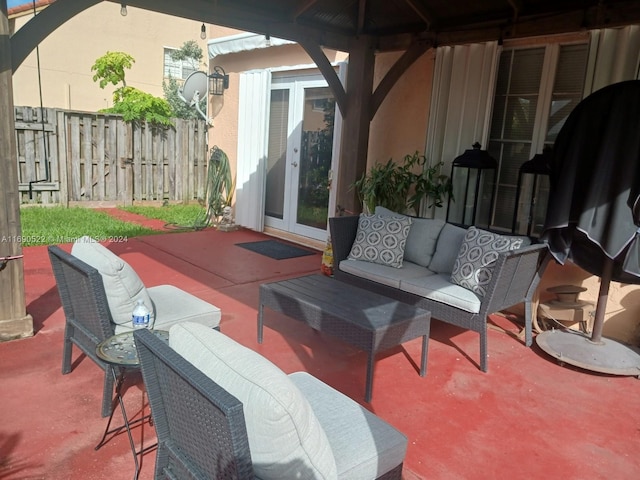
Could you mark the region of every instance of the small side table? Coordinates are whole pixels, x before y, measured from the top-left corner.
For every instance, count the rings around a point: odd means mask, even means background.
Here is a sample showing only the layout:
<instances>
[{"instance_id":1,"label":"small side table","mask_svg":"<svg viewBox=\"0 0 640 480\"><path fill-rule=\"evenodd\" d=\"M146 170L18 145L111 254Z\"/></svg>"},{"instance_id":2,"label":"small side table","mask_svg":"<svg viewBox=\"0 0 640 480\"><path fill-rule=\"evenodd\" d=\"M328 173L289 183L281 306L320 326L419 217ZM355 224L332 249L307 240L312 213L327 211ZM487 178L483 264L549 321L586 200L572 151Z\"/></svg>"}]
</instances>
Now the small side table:
<instances>
[{"instance_id":1,"label":"small side table","mask_svg":"<svg viewBox=\"0 0 640 480\"><path fill-rule=\"evenodd\" d=\"M138 478L140 467L137 457L156 447L156 444L136 450L131 430L132 426L151 418L149 414L130 422L128 418L122 396L122 389L127 369L139 369L139 362L133 332L125 332L110 337L97 345L96 354L100 359L110 365L112 374L116 383L114 401L112 405L111 413L101 440L95 448L96 451L105 444L109 435L118 433L126 429L135 464L134 480ZM124 424L118 427L110 429L111 424L116 407L116 399L119 405L123 418ZM167 331L159 330L152 330L158 337L168 342L169 335Z\"/></svg>"}]
</instances>

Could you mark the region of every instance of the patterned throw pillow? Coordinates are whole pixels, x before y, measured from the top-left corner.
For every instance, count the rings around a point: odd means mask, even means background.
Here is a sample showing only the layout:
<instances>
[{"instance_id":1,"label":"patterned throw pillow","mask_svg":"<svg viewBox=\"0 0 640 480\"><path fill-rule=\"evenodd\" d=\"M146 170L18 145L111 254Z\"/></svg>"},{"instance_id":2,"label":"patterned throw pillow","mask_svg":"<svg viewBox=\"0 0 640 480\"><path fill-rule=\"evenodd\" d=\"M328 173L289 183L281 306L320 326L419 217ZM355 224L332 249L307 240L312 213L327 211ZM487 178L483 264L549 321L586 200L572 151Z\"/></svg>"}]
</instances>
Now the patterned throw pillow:
<instances>
[{"instance_id":1,"label":"patterned throw pillow","mask_svg":"<svg viewBox=\"0 0 640 480\"><path fill-rule=\"evenodd\" d=\"M462 243L452 271L451 282L470 290L483 298L486 293L486 288L492 279L493 267L500 253L520 248L524 239L520 237L503 236L473 227L469 227Z\"/></svg>"},{"instance_id":2,"label":"patterned throw pillow","mask_svg":"<svg viewBox=\"0 0 640 480\"><path fill-rule=\"evenodd\" d=\"M348 258L350 259L366 261L398 268L402 268L406 240L409 233L412 220L407 217L394 217L365 214L360 214L357 233Z\"/></svg>"}]
</instances>

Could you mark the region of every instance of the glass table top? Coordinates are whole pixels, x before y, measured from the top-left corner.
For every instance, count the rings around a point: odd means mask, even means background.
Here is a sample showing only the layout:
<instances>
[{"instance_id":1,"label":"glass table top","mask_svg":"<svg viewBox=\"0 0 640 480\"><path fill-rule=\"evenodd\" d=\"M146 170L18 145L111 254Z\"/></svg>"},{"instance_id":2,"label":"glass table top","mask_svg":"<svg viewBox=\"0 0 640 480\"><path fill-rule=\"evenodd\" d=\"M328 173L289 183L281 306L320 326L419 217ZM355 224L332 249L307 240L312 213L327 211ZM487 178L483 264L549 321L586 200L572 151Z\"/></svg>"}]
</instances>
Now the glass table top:
<instances>
[{"instance_id":1,"label":"glass table top","mask_svg":"<svg viewBox=\"0 0 640 480\"><path fill-rule=\"evenodd\" d=\"M104 361L111 364L131 367L139 365L139 361L132 331L114 335L100 343L96 349L97 356ZM161 339L168 343L169 336L169 332L164 330L150 330Z\"/></svg>"}]
</instances>

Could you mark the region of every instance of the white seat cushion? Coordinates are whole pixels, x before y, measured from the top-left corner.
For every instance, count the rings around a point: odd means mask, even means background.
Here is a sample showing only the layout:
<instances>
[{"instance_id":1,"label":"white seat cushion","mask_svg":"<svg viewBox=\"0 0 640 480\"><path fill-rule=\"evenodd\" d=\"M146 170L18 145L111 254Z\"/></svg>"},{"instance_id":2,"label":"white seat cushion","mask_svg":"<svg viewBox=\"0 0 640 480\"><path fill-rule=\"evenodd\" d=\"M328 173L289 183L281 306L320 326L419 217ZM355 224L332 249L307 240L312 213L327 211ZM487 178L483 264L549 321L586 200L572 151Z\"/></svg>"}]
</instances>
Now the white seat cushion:
<instances>
[{"instance_id":1,"label":"white seat cushion","mask_svg":"<svg viewBox=\"0 0 640 480\"><path fill-rule=\"evenodd\" d=\"M138 299L142 299L151 312L151 323L154 317L153 303L142 281L130 265L115 254L90 237L84 236L73 243L71 254L97 270L101 274L113 323L118 325L127 326L131 325L132 319L132 313Z\"/></svg>"},{"instance_id":2,"label":"white seat cushion","mask_svg":"<svg viewBox=\"0 0 640 480\"><path fill-rule=\"evenodd\" d=\"M210 328L218 327L221 319L221 309L181 289L171 285L159 285L147 289L155 311L155 318L150 326L155 329L168 330L176 323L187 321L201 324ZM133 329L131 322L121 325L116 325L115 333L119 333Z\"/></svg>"},{"instance_id":3,"label":"white seat cushion","mask_svg":"<svg viewBox=\"0 0 640 480\"><path fill-rule=\"evenodd\" d=\"M452 306L471 313L477 313L480 311L481 301L477 294L465 288L450 282L450 275L446 274L437 274L426 277L403 280L400 285L401 290L430 299L437 302Z\"/></svg>"},{"instance_id":4,"label":"white seat cushion","mask_svg":"<svg viewBox=\"0 0 640 480\"><path fill-rule=\"evenodd\" d=\"M344 272L372 281L395 288L399 288L402 280L433 275L433 272L419 265L406 261L402 265L400 269L396 268L364 261L358 260L345 259L339 263L339 269Z\"/></svg>"},{"instance_id":5,"label":"white seat cushion","mask_svg":"<svg viewBox=\"0 0 640 480\"><path fill-rule=\"evenodd\" d=\"M335 454L335 459L339 479L350 480L372 480L394 469L404 461L407 447L407 437L389 424L344 395L305 372L296 372L288 376L295 383L309 401L314 412L324 429Z\"/></svg>"},{"instance_id":6,"label":"white seat cushion","mask_svg":"<svg viewBox=\"0 0 640 480\"><path fill-rule=\"evenodd\" d=\"M337 471L333 453L326 435L311 406L297 387L281 370L259 354L241 345L218 331L191 322L184 322L171 327L169 339L170 346L207 376L242 402L250 450L256 476L264 480L301 479L337 479Z\"/></svg>"}]
</instances>

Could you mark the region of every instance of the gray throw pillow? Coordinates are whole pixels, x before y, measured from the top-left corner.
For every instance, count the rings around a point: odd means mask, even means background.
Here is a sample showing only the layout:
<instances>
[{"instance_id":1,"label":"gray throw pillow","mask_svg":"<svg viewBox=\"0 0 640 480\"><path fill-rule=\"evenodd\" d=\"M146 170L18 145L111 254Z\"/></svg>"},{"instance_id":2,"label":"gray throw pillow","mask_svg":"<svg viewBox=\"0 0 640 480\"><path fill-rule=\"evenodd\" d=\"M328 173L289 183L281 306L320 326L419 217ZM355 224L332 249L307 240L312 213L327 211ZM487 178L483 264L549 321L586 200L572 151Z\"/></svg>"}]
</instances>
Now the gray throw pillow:
<instances>
[{"instance_id":1,"label":"gray throw pillow","mask_svg":"<svg viewBox=\"0 0 640 480\"><path fill-rule=\"evenodd\" d=\"M410 231L411 219L407 217L385 216L365 214L361 214L359 218L357 233L348 258L355 260L360 260L389 266L401 269L403 260L407 237Z\"/></svg>"},{"instance_id":2,"label":"gray throw pillow","mask_svg":"<svg viewBox=\"0 0 640 480\"><path fill-rule=\"evenodd\" d=\"M523 237L513 236L504 236L473 227L469 227L463 241L453 267L451 278L451 282L474 292L481 297L486 296L486 287L491 282L494 266L499 254L520 248L523 243Z\"/></svg>"},{"instance_id":3,"label":"gray throw pillow","mask_svg":"<svg viewBox=\"0 0 640 480\"><path fill-rule=\"evenodd\" d=\"M412 219L410 231L407 238L404 256L404 260L411 262L424 267L429 265L435 252L437 240L445 222L440 219L431 219L416 217L409 217L405 215L396 213L384 207L378 206L375 209L375 213L379 215L404 217Z\"/></svg>"}]
</instances>

